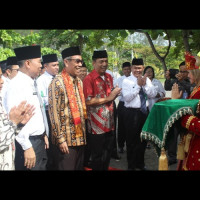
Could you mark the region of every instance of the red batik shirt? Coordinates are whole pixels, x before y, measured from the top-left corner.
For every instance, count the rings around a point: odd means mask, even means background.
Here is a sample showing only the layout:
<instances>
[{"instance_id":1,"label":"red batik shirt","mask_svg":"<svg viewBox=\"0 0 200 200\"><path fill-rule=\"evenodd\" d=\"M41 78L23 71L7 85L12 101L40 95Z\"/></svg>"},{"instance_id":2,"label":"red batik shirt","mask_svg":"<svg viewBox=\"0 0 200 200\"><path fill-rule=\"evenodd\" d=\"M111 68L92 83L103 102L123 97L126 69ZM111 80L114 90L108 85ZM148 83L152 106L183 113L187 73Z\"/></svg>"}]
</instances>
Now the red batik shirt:
<instances>
[{"instance_id":1,"label":"red batik shirt","mask_svg":"<svg viewBox=\"0 0 200 200\"><path fill-rule=\"evenodd\" d=\"M114 130L114 119L113 106L113 102L108 102L108 103L96 106L87 106L88 122L88 132L94 134L100 134ZM97 98L106 98L111 92L112 87L113 89L113 80L110 74L106 73L105 72L104 79L95 71L97 70L94 70L91 72L84 78L83 83L83 89L86 101L91 99L92 98L96 97Z\"/></svg>"}]
</instances>

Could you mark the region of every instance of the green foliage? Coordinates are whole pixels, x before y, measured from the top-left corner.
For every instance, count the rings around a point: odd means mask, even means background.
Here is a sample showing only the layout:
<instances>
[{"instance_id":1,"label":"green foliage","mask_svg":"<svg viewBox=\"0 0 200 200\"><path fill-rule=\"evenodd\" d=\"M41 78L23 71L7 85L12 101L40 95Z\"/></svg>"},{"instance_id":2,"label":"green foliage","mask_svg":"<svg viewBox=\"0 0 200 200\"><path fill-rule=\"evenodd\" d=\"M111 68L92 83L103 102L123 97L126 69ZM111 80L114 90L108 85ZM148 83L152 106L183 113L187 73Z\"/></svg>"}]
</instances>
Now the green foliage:
<instances>
[{"instance_id":1,"label":"green foliage","mask_svg":"<svg viewBox=\"0 0 200 200\"><path fill-rule=\"evenodd\" d=\"M0 30L0 45L1 45L5 48L11 48L17 44L22 44L21 37L21 35L15 31L13 30Z\"/></svg>"},{"instance_id":2,"label":"green foliage","mask_svg":"<svg viewBox=\"0 0 200 200\"><path fill-rule=\"evenodd\" d=\"M37 33L31 33L27 35L22 37L22 44L25 45L29 45L38 44L40 37L41 36Z\"/></svg>"},{"instance_id":3,"label":"green foliage","mask_svg":"<svg viewBox=\"0 0 200 200\"><path fill-rule=\"evenodd\" d=\"M65 30L60 29L58 30L54 29L48 30L2 30L0 32L0 60L8 59L7 57L15 55L13 49L16 47L35 44L40 44L42 48L42 55L50 53L56 53L58 56L60 64L60 71L63 66L61 55L61 51L65 48L71 46L80 46L83 59L89 71L93 70L92 61L92 54L94 50L106 49L108 51L109 59L109 68L114 69L118 69L120 73L122 63L127 61L132 62L132 55L136 57L142 57L146 66L150 65L155 68L156 75L162 77L164 73L162 64L158 58L154 54L149 44L145 35L135 40L127 40L128 36L136 32L143 33L148 33L151 37L151 39L157 41L155 46L156 50L160 56L164 56L167 50L167 46L162 45L159 42L159 37L168 40L167 33L170 38L176 45L171 47L165 61L167 68L178 68L178 66L184 59L184 54L185 48L183 40L183 32L188 31L190 49L194 55L200 52L200 30L182 30L178 29L162 30L154 30L118 29L120 30L114 29L109 30L103 29L99 30L95 29L69 29ZM138 45L137 41L141 42Z\"/></svg>"},{"instance_id":4,"label":"green foliage","mask_svg":"<svg viewBox=\"0 0 200 200\"><path fill-rule=\"evenodd\" d=\"M5 60L9 57L11 56L15 56L15 55L14 51L8 48L0 48L0 61Z\"/></svg>"}]
</instances>

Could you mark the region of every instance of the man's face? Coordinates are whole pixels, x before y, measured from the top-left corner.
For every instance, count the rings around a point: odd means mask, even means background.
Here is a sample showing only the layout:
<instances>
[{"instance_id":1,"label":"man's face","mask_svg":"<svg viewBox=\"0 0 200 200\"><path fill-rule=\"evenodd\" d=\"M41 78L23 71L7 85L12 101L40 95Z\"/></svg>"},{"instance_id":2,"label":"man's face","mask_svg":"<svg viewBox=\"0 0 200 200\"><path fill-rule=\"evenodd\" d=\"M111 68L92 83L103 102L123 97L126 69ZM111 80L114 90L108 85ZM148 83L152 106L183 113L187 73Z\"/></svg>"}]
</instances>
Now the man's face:
<instances>
[{"instance_id":1,"label":"man's face","mask_svg":"<svg viewBox=\"0 0 200 200\"><path fill-rule=\"evenodd\" d=\"M101 75L104 75L108 67L108 58L99 58L94 61L92 63L94 67L94 68L97 72L98 73Z\"/></svg>"},{"instance_id":2,"label":"man's face","mask_svg":"<svg viewBox=\"0 0 200 200\"><path fill-rule=\"evenodd\" d=\"M58 74L59 70L59 62L57 61L58 62L53 62L44 64L44 68L45 67L47 72L52 75L53 75L53 76Z\"/></svg>"},{"instance_id":3,"label":"man's face","mask_svg":"<svg viewBox=\"0 0 200 200\"><path fill-rule=\"evenodd\" d=\"M30 77L34 78L33 79L39 76L39 75L41 71L42 64L41 63L41 58L33 58L35 59L30 59L26 61L28 70L29 72Z\"/></svg>"},{"instance_id":4,"label":"man's face","mask_svg":"<svg viewBox=\"0 0 200 200\"><path fill-rule=\"evenodd\" d=\"M135 77L139 78L138 77L142 75L144 70L144 66L142 65L132 65L131 68L132 73Z\"/></svg>"},{"instance_id":5,"label":"man's face","mask_svg":"<svg viewBox=\"0 0 200 200\"><path fill-rule=\"evenodd\" d=\"M87 74L87 68L85 67L81 67L80 72L78 76L82 81L83 81L83 80Z\"/></svg>"},{"instance_id":6,"label":"man's face","mask_svg":"<svg viewBox=\"0 0 200 200\"><path fill-rule=\"evenodd\" d=\"M12 65L11 71L10 69L8 69L6 70L9 78L10 79L14 78L17 74L19 70L19 66L17 65Z\"/></svg>"},{"instance_id":7,"label":"man's face","mask_svg":"<svg viewBox=\"0 0 200 200\"><path fill-rule=\"evenodd\" d=\"M66 70L71 76L75 77L79 75L81 67L82 67L83 59L82 61L82 56L80 55L74 55L73 57L72 55L70 59L64 59L64 63L65 63Z\"/></svg>"},{"instance_id":8,"label":"man's face","mask_svg":"<svg viewBox=\"0 0 200 200\"><path fill-rule=\"evenodd\" d=\"M127 77L130 76L131 71L131 67L127 66L125 68L124 66L122 70L123 74Z\"/></svg>"},{"instance_id":9,"label":"man's face","mask_svg":"<svg viewBox=\"0 0 200 200\"><path fill-rule=\"evenodd\" d=\"M181 65L179 68L179 73L181 73L183 81L184 80L188 78L188 72L185 65Z\"/></svg>"}]
</instances>

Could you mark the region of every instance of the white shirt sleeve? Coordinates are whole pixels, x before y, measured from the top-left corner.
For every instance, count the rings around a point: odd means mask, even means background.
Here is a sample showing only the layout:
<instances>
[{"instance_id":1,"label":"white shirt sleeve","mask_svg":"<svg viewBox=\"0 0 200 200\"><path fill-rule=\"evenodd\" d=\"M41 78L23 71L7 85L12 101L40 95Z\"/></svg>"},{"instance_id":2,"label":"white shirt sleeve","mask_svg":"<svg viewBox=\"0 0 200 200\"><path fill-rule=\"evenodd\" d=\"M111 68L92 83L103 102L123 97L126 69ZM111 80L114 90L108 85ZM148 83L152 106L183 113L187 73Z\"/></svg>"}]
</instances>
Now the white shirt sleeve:
<instances>
[{"instance_id":1,"label":"white shirt sleeve","mask_svg":"<svg viewBox=\"0 0 200 200\"><path fill-rule=\"evenodd\" d=\"M148 98L154 98L157 94L157 93L156 89L149 78L147 77L146 81L146 85L144 86L143 87L145 91L145 93L146 93Z\"/></svg>"},{"instance_id":2,"label":"white shirt sleeve","mask_svg":"<svg viewBox=\"0 0 200 200\"><path fill-rule=\"evenodd\" d=\"M157 90L159 93L162 99L164 96L165 98L166 92L161 82L159 82L161 81L156 79L156 83L158 87Z\"/></svg>"}]
</instances>

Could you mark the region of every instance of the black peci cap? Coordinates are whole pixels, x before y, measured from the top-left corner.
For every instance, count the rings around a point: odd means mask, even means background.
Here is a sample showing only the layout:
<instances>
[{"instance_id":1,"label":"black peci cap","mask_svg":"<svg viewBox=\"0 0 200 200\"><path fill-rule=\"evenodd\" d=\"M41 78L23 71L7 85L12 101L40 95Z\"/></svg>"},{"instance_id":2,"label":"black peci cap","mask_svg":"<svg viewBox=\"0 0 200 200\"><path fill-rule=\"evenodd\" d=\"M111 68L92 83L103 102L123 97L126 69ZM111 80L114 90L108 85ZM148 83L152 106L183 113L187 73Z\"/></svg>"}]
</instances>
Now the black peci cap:
<instances>
[{"instance_id":1,"label":"black peci cap","mask_svg":"<svg viewBox=\"0 0 200 200\"><path fill-rule=\"evenodd\" d=\"M27 46L16 48L14 50L15 53L18 61L29 59L40 58L41 56L41 49L40 45L36 45L34 46Z\"/></svg>"},{"instance_id":2,"label":"black peci cap","mask_svg":"<svg viewBox=\"0 0 200 200\"><path fill-rule=\"evenodd\" d=\"M131 63L129 62L125 62L122 64L122 68L126 67L130 67L131 65Z\"/></svg>"},{"instance_id":3,"label":"black peci cap","mask_svg":"<svg viewBox=\"0 0 200 200\"><path fill-rule=\"evenodd\" d=\"M43 64L53 62L57 62L58 61L57 54L46 54L48 55L44 55L42 56Z\"/></svg>"},{"instance_id":4,"label":"black peci cap","mask_svg":"<svg viewBox=\"0 0 200 200\"><path fill-rule=\"evenodd\" d=\"M132 65L144 65L143 59L141 58L133 58L132 63Z\"/></svg>"},{"instance_id":5,"label":"black peci cap","mask_svg":"<svg viewBox=\"0 0 200 200\"><path fill-rule=\"evenodd\" d=\"M100 50L98 51L94 51L93 54L92 59L103 58L107 58L108 57L107 52L106 50Z\"/></svg>"},{"instance_id":6,"label":"black peci cap","mask_svg":"<svg viewBox=\"0 0 200 200\"><path fill-rule=\"evenodd\" d=\"M70 47L65 49L61 52L63 60L64 59L67 57L73 56L76 55L81 55L80 49L77 45L76 47Z\"/></svg>"},{"instance_id":7,"label":"black peci cap","mask_svg":"<svg viewBox=\"0 0 200 200\"><path fill-rule=\"evenodd\" d=\"M17 57L16 56L12 56L7 58L7 64L6 62L7 66L12 65L18 65Z\"/></svg>"}]
</instances>

